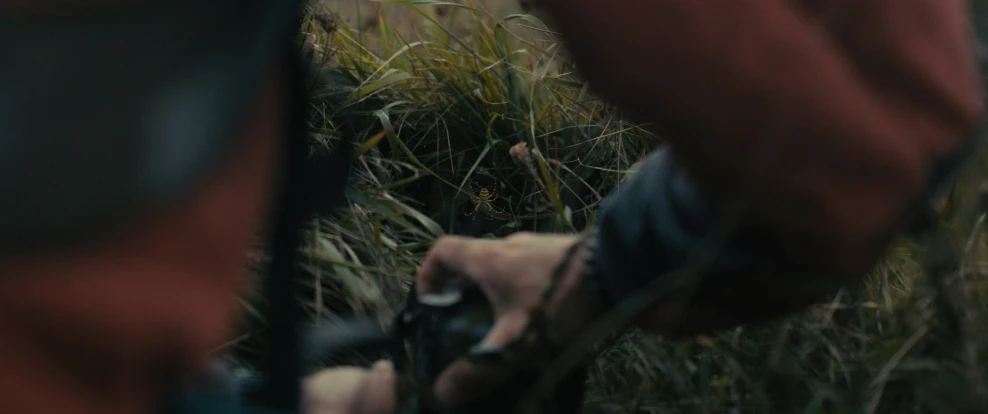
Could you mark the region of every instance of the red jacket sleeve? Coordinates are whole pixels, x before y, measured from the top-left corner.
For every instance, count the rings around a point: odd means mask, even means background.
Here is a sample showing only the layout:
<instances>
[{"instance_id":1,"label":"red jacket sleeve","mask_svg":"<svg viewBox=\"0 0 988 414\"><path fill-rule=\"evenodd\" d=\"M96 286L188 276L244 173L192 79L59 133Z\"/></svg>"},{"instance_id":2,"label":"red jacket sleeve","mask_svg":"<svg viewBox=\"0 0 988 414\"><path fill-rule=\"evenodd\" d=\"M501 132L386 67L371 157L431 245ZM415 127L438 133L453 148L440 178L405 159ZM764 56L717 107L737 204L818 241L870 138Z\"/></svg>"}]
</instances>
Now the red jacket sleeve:
<instances>
[{"instance_id":1,"label":"red jacket sleeve","mask_svg":"<svg viewBox=\"0 0 988 414\"><path fill-rule=\"evenodd\" d=\"M833 265L844 273L863 274L870 268L905 222L910 208L923 195L934 162L958 147L978 125L983 106L966 0L817 0L801 2L782 0L660 0L544 0L583 74L602 95L665 130L667 139L701 190L721 208L740 207L749 221L773 231L794 254Z\"/></svg>"}]
</instances>

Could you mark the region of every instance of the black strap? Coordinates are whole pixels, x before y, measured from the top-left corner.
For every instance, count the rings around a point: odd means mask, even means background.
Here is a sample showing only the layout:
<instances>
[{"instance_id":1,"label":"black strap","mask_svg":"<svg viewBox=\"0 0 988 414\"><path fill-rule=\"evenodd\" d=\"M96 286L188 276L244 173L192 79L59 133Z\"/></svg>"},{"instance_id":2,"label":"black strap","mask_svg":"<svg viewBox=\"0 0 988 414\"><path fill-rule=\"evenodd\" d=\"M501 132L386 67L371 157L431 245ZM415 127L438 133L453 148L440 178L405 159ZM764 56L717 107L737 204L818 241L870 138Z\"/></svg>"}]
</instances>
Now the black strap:
<instances>
[{"instance_id":1,"label":"black strap","mask_svg":"<svg viewBox=\"0 0 988 414\"><path fill-rule=\"evenodd\" d=\"M263 293L268 302L267 357L260 366L262 375L259 387L247 396L249 403L269 408L297 412L300 404L302 368L301 355L305 354L301 348L303 310L297 296L298 269L296 265L302 241L302 233L305 223L316 213L326 214L341 205L344 199L352 147L348 142L341 143L330 156L309 161L308 119L309 109L307 83L307 66L293 46L287 60L291 66L289 83L291 92L289 134L283 159L285 173L281 180L279 205L275 212L273 232L271 239L271 261L263 282Z\"/></svg>"},{"instance_id":2,"label":"black strap","mask_svg":"<svg viewBox=\"0 0 988 414\"><path fill-rule=\"evenodd\" d=\"M298 250L301 245L301 227L310 212L305 187L306 174L304 168L307 152L303 114L304 91L298 91L301 85L296 64L291 77L292 100L290 105L289 139L286 140L285 151L282 161L285 166L279 189L280 204L275 210L273 233L271 239L271 261L263 281L263 291L268 303L267 359L260 366L263 377L260 387L249 398L251 402L259 405L286 410L297 411L299 407L300 386L299 381L301 371L297 359L299 347L298 330L303 311L297 301L295 287L297 272L295 265Z\"/></svg>"}]
</instances>

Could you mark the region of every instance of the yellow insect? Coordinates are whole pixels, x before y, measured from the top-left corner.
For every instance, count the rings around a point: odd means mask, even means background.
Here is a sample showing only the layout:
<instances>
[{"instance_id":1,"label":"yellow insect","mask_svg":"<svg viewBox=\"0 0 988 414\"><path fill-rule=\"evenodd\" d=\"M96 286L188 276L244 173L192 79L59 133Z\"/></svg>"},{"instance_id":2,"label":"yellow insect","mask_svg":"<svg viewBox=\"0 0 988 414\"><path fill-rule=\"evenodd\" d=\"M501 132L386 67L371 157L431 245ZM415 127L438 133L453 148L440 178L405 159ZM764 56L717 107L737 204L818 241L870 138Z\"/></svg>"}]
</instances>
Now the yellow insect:
<instances>
[{"instance_id":1,"label":"yellow insect","mask_svg":"<svg viewBox=\"0 0 988 414\"><path fill-rule=\"evenodd\" d=\"M481 188L477 195L470 197L474 204L474 209L466 215L473 216L478 211L482 211L490 218L498 220L509 220L512 218L502 211L498 211L492 204L493 201L497 200L496 190L492 191L487 188Z\"/></svg>"},{"instance_id":2,"label":"yellow insect","mask_svg":"<svg viewBox=\"0 0 988 414\"><path fill-rule=\"evenodd\" d=\"M473 215L478 211L482 211L489 215L494 209L490 203L497 199L496 190L492 191L487 188L481 188L478 194L470 197L476 207L467 215Z\"/></svg>"}]
</instances>

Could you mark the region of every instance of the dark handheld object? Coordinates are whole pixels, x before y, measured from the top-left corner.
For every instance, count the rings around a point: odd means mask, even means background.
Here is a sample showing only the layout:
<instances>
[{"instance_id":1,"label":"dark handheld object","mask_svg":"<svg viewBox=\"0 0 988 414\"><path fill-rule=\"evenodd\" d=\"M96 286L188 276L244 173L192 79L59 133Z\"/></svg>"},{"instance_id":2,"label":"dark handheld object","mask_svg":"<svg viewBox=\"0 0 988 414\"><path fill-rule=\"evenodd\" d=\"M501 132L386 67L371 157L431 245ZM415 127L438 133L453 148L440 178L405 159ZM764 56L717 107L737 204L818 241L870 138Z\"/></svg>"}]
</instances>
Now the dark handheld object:
<instances>
[{"instance_id":1,"label":"dark handheld object","mask_svg":"<svg viewBox=\"0 0 988 414\"><path fill-rule=\"evenodd\" d=\"M408 404L412 413L430 414L449 413L496 413L517 412L520 398L539 378L540 373L536 367L518 369L516 376L504 382L503 386L487 396L456 409L446 410L439 407L432 392L433 386L443 370L456 360L465 357L497 364L499 360L499 352L482 350L476 347L493 326L494 313L484 294L473 284L441 294L417 297L413 288L402 311L390 329L384 330L372 321L352 319L315 329L309 337L306 365L314 370L332 363L341 356L355 353L375 357L384 354L389 355L400 374L409 376L415 386ZM540 413L579 413L582 402L587 368L580 366L572 371L549 395L539 401L536 411Z\"/></svg>"}]
</instances>

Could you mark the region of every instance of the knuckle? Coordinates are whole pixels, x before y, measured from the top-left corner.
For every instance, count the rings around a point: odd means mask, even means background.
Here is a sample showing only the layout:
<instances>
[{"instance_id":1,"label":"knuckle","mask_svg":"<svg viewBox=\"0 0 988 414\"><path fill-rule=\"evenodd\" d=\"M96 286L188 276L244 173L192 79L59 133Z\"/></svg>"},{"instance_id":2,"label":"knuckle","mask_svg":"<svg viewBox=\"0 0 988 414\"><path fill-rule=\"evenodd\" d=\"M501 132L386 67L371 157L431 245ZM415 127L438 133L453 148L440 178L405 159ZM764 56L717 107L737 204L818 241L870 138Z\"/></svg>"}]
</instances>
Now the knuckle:
<instances>
[{"instance_id":1,"label":"knuckle","mask_svg":"<svg viewBox=\"0 0 988 414\"><path fill-rule=\"evenodd\" d=\"M452 253L461 248L464 243L464 239L456 236L442 236L435 241L429 252L429 256L438 255L442 255Z\"/></svg>"},{"instance_id":2,"label":"knuckle","mask_svg":"<svg viewBox=\"0 0 988 414\"><path fill-rule=\"evenodd\" d=\"M436 239L433 245L433 250L436 250L446 248L458 242L458 238L455 236L450 236L442 236Z\"/></svg>"},{"instance_id":3,"label":"knuckle","mask_svg":"<svg viewBox=\"0 0 988 414\"><path fill-rule=\"evenodd\" d=\"M490 247L492 248L484 248L476 249L474 254L472 255L474 259L486 264L486 269L496 265L504 259L505 253L502 249Z\"/></svg>"},{"instance_id":4,"label":"knuckle","mask_svg":"<svg viewBox=\"0 0 988 414\"><path fill-rule=\"evenodd\" d=\"M511 255L503 249L492 247L491 248L479 249L472 255L471 259L476 261L473 277L479 281L492 282L498 278L503 274L506 267L506 263L511 260Z\"/></svg>"},{"instance_id":5,"label":"knuckle","mask_svg":"<svg viewBox=\"0 0 988 414\"><path fill-rule=\"evenodd\" d=\"M536 233L529 231L523 231L517 232L505 237L504 244L510 247L520 247L528 243L530 243L536 240L538 236Z\"/></svg>"},{"instance_id":6,"label":"knuckle","mask_svg":"<svg viewBox=\"0 0 988 414\"><path fill-rule=\"evenodd\" d=\"M519 239L523 240L528 239L532 239L536 237L537 233L530 231L519 231L514 233L513 233L506 238L511 239L517 240Z\"/></svg>"}]
</instances>

